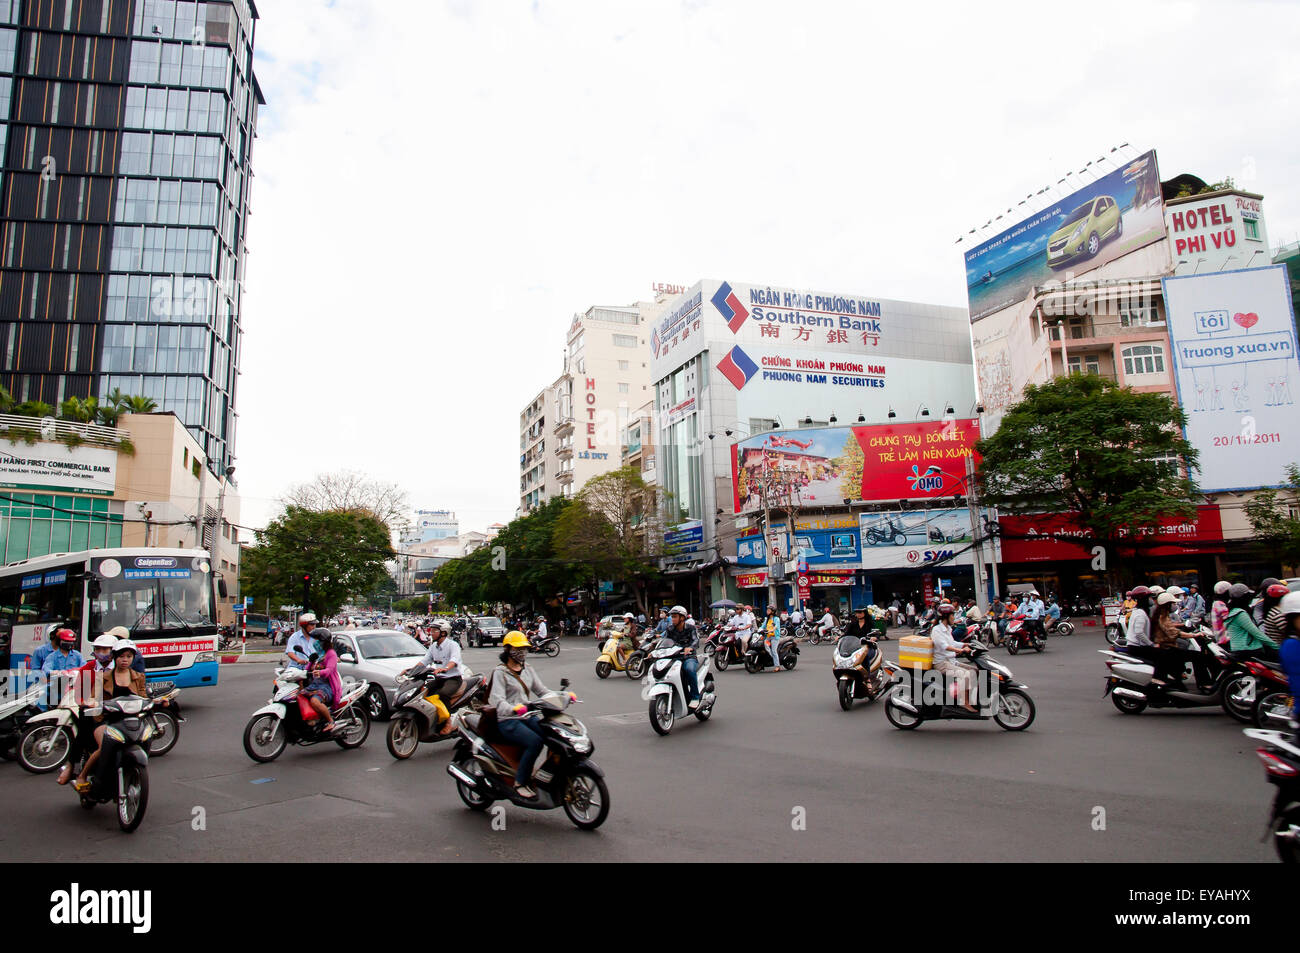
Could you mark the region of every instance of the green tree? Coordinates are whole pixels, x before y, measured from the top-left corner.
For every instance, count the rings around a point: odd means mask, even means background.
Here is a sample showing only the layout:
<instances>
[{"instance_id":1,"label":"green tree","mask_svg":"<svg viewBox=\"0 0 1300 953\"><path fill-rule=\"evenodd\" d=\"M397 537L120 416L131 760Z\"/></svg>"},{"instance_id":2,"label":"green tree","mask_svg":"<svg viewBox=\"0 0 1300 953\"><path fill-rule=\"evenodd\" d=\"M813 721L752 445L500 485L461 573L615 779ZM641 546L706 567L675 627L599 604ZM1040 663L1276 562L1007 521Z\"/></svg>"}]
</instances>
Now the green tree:
<instances>
[{"instance_id":1,"label":"green tree","mask_svg":"<svg viewBox=\"0 0 1300 953\"><path fill-rule=\"evenodd\" d=\"M371 515L349 511L316 512L291 505L284 514L256 533L256 545L246 548L241 563L241 591L259 602L268 598L275 604L297 604L302 600L303 574L311 574L310 600L313 611L329 616L350 600L373 591L387 574L383 564L394 556L387 527Z\"/></svg>"},{"instance_id":2,"label":"green tree","mask_svg":"<svg viewBox=\"0 0 1300 953\"><path fill-rule=\"evenodd\" d=\"M97 398L91 396L83 399L74 396L64 400L60 406L60 417L65 420L83 423L90 423L96 420L99 408Z\"/></svg>"},{"instance_id":3,"label":"green tree","mask_svg":"<svg viewBox=\"0 0 1300 953\"><path fill-rule=\"evenodd\" d=\"M1195 485L1186 468L1197 469L1197 453L1181 434L1187 416L1168 395L1136 392L1096 375L1069 375L1026 388L1023 399L1007 411L996 434L976 444L983 461L979 474L985 503L1012 512L1076 512L1081 526L1098 538L1109 539L1123 531L1157 526L1162 517L1195 518Z\"/></svg>"},{"instance_id":4,"label":"green tree","mask_svg":"<svg viewBox=\"0 0 1300 953\"><path fill-rule=\"evenodd\" d=\"M585 569L590 579L608 578L631 583L637 604L642 611L646 610L645 582L658 572L657 557L662 529L658 517L658 500L656 488L644 482L637 467L625 467L591 478L576 495L572 505L557 519L555 529L555 549L560 556Z\"/></svg>"},{"instance_id":5,"label":"green tree","mask_svg":"<svg viewBox=\"0 0 1300 953\"><path fill-rule=\"evenodd\" d=\"M122 412L136 414L147 414L155 412L158 406L155 400L146 396L137 395L126 398L122 405L123 409Z\"/></svg>"},{"instance_id":6,"label":"green tree","mask_svg":"<svg viewBox=\"0 0 1300 953\"><path fill-rule=\"evenodd\" d=\"M1245 512L1251 524L1256 538L1268 546L1276 558L1289 565L1300 563L1300 517L1294 515L1300 505L1300 466L1292 462L1286 469L1288 487L1281 492L1273 489L1261 490L1245 506Z\"/></svg>"}]
</instances>

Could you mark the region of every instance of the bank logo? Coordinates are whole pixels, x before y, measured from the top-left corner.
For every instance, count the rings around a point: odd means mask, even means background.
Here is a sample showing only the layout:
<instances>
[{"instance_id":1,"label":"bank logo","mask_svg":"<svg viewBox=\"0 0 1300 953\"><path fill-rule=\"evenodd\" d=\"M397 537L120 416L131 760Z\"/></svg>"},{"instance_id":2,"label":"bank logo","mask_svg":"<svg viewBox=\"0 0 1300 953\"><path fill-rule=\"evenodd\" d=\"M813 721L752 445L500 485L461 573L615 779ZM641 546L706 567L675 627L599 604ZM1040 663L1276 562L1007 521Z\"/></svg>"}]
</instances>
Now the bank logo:
<instances>
[{"instance_id":1,"label":"bank logo","mask_svg":"<svg viewBox=\"0 0 1300 953\"><path fill-rule=\"evenodd\" d=\"M758 367L748 355L738 346L734 346L715 367L737 390L741 390L758 371Z\"/></svg>"},{"instance_id":2,"label":"bank logo","mask_svg":"<svg viewBox=\"0 0 1300 953\"><path fill-rule=\"evenodd\" d=\"M734 293L729 283L724 281L711 299L711 303L715 306L726 322L733 334L739 333L749 313Z\"/></svg>"},{"instance_id":3,"label":"bank logo","mask_svg":"<svg viewBox=\"0 0 1300 953\"><path fill-rule=\"evenodd\" d=\"M659 355L659 350L660 342L657 328L652 330L651 341L652 351L656 359Z\"/></svg>"}]
</instances>

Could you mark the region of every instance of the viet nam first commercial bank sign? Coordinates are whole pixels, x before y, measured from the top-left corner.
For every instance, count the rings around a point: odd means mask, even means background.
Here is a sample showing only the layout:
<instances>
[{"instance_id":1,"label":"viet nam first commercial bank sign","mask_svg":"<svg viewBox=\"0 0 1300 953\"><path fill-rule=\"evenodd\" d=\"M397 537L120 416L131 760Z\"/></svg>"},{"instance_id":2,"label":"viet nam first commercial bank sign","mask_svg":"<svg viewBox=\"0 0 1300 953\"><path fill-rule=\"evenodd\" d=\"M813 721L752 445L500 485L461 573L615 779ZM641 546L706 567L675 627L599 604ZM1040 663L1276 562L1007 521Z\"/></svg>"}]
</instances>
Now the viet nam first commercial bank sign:
<instances>
[{"instance_id":1,"label":"viet nam first commercial bank sign","mask_svg":"<svg viewBox=\"0 0 1300 953\"><path fill-rule=\"evenodd\" d=\"M30 446L26 442L0 439L0 488L10 490L52 490L75 494L110 496L115 492L116 450L82 445L74 449L57 442L39 442Z\"/></svg>"}]
</instances>

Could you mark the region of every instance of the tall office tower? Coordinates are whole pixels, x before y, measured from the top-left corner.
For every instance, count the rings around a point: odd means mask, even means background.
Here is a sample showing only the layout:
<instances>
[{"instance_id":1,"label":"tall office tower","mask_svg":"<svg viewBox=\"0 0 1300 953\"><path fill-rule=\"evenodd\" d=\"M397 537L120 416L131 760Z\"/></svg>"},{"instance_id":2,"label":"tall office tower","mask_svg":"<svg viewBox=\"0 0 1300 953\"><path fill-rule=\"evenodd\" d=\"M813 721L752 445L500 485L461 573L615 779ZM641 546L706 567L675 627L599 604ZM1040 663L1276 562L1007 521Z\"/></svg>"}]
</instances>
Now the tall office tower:
<instances>
[{"instance_id":1,"label":"tall office tower","mask_svg":"<svg viewBox=\"0 0 1300 953\"><path fill-rule=\"evenodd\" d=\"M16 402L39 401L56 407L68 397L146 396L178 416L204 449L208 467L220 476L233 457L251 155L261 94L251 68L257 11L251 0L0 0L0 144L4 144L0 189L0 381Z\"/></svg>"}]
</instances>

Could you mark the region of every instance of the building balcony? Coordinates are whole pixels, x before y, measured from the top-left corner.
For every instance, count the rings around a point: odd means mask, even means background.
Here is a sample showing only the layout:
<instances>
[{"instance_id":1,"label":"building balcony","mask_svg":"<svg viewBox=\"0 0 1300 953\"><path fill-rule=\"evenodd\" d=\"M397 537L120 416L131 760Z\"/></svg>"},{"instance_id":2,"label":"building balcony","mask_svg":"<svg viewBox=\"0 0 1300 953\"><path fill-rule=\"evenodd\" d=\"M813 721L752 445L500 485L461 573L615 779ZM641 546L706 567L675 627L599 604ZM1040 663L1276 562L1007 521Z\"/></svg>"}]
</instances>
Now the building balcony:
<instances>
[{"instance_id":1,"label":"building balcony","mask_svg":"<svg viewBox=\"0 0 1300 953\"><path fill-rule=\"evenodd\" d=\"M562 437L573 433L575 425L575 420L571 417L561 417L556 420L554 427L554 433L558 436Z\"/></svg>"},{"instance_id":2,"label":"building balcony","mask_svg":"<svg viewBox=\"0 0 1300 953\"><path fill-rule=\"evenodd\" d=\"M563 460L569 460L573 459L574 449L572 442L569 442L558 445L555 451L557 457Z\"/></svg>"},{"instance_id":3,"label":"building balcony","mask_svg":"<svg viewBox=\"0 0 1300 953\"><path fill-rule=\"evenodd\" d=\"M555 475L555 479L562 485L569 485L574 481L575 475L573 468L569 468L558 471Z\"/></svg>"}]
</instances>

